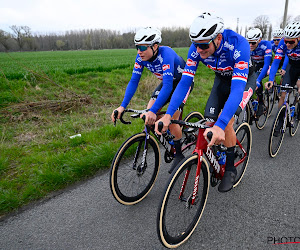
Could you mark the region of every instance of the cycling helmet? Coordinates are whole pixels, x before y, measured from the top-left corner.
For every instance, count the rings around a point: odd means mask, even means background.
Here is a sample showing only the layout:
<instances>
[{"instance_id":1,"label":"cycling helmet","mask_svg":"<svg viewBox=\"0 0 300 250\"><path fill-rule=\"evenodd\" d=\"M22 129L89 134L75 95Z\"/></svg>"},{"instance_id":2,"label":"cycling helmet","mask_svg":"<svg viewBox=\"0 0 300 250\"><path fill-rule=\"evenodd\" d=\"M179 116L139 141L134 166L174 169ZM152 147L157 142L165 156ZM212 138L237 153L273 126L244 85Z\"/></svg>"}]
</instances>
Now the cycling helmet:
<instances>
[{"instance_id":1,"label":"cycling helmet","mask_svg":"<svg viewBox=\"0 0 300 250\"><path fill-rule=\"evenodd\" d=\"M222 33L224 30L224 23L223 19L212 14L211 13L205 12L196 18L191 25L189 35L192 42L194 41L203 40L207 40L215 38L217 34Z\"/></svg>"},{"instance_id":2,"label":"cycling helmet","mask_svg":"<svg viewBox=\"0 0 300 250\"><path fill-rule=\"evenodd\" d=\"M143 28L137 31L134 38L135 45L144 44L152 45L156 43L160 43L162 40L161 35L161 31L155 28L147 27L145 28Z\"/></svg>"},{"instance_id":3,"label":"cycling helmet","mask_svg":"<svg viewBox=\"0 0 300 250\"><path fill-rule=\"evenodd\" d=\"M262 33L260 29L256 28L253 28L249 30L246 35L246 39L249 40L254 40L256 41L260 39L261 37L262 39Z\"/></svg>"},{"instance_id":4,"label":"cycling helmet","mask_svg":"<svg viewBox=\"0 0 300 250\"><path fill-rule=\"evenodd\" d=\"M291 23L286 26L284 30L284 37L287 38L298 38L300 35L300 23L299 21L295 21Z\"/></svg>"},{"instance_id":5,"label":"cycling helmet","mask_svg":"<svg viewBox=\"0 0 300 250\"><path fill-rule=\"evenodd\" d=\"M283 29L279 28L277 28L272 31L272 36L274 37L278 37L282 38L283 37L283 33L284 33Z\"/></svg>"}]
</instances>

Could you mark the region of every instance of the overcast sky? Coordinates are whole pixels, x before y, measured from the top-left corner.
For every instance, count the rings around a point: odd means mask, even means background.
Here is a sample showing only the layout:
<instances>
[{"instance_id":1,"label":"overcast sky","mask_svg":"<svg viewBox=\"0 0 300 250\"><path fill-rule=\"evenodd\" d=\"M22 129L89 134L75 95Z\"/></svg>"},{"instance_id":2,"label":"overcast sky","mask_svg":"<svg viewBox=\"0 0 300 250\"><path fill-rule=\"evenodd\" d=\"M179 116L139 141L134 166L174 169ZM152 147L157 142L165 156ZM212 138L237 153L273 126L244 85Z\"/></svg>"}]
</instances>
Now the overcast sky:
<instances>
[{"instance_id":1,"label":"overcast sky","mask_svg":"<svg viewBox=\"0 0 300 250\"><path fill-rule=\"evenodd\" d=\"M237 23L237 19L239 19L239 27L250 26L256 17L262 15L267 15L272 23L273 28L279 26L279 20L283 17L286 0L250 0L248 1L240 0L149 0L145 1L141 0L0 0L0 29L10 32L9 26L16 25L18 26L25 25L30 27L33 33L57 33L72 30L95 29L106 29L117 30L123 32L134 31L138 28L147 26L164 27L189 27L192 22L197 16L206 11L214 13L224 19L225 23L225 27L229 27L235 30ZM300 0L289 0L288 15L295 17L300 14Z\"/></svg>"}]
</instances>

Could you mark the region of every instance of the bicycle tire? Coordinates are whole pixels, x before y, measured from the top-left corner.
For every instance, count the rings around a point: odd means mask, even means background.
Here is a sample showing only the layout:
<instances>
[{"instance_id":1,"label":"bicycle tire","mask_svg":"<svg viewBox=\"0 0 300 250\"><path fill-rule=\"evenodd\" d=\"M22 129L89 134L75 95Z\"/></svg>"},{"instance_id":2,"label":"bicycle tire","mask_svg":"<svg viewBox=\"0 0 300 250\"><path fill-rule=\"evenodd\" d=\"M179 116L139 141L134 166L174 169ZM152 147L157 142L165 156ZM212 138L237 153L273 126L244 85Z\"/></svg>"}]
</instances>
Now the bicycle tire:
<instances>
[{"instance_id":1,"label":"bicycle tire","mask_svg":"<svg viewBox=\"0 0 300 250\"><path fill-rule=\"evenodd\" d=\"M269 118L273 110L275 102L277 98L277 88L275 88L274 85L269 93L270 103L270 107L268 112L268 116Z\"/></svg>"},{"instance_id":2,"label":"bicycle tire","mask_svg":"<svg viewBox=\"0 0 300 250\"><path fill-rule=\"evenodd\" d=\"M250 127L248 123L242 123L244 124L240 124L240 126L236 128L235 133L236 131L236 136L245 151L244 153L238 144L239 143L236 144L235 151L235 158L234 162L236 167L237 173L233 187L235 187L239 184L243 177L245 173L249 160L251 152L252 144L252 132ZM239 161L243 159L245 157L244 161L237 165Z\"/></svg>"},{"instance_id":3,"label":"bicycle tire","mask_svg":"<svg viewBox=\"0 0 300 250\"><path fill-rule=\"evenodd\" d=\"M185 155L189 155L192 153L191 149L194 149L194 146L197 140L199 129L188 129L190 128L186 126L182 126L182 151ZM205 118L204 117L201 113L196 111L191 111L183 120L183 121L188 122L193 122L193 123L201 120ZM189 145L188 147L186 146Z\"/></svg>"},{"instance_id":4,"label":"bicycle tire","mask_svg":"<svg viewBox=\"0 0 300 250\"><path fill-rule=\"evenodd\" d=\"M145 162L146 166L145 170L141 170L141 165L146 133L138 133L128 138L120 147L115 156L111 165L110 174L110 189L115 199L120 203L124 205L133 205L139 202L145 198L151 190L154 184L158 174L160 166L160 152L158 142L150 135L148 142L148 148ZM133 165L133 160L137 154L138 155L137 164ZM133 166L135 166L135 170Z\"/></svg>"},{"instance_id":5,"label":"bicycle tire","mask_svg":"<svg viewBox=\"0 0 300 250\"><path fill-rule=\"evenodd\" d=\"M269 116L269 112L270 102L269 94L264 93L263 96L263 114L256 119L255 122L257 129L261 130L262 129L265 127L267 120Z\"/></svg>"},{"instance_id":6,"label":"bicycle tire","mask_svg":"<svg viewBox=\"0 0 300 250\"><path fill-rule=\"evenodd\" d=\"M278 124L279 120L279 119L281 116L285 118L283 119L286 119L285 114L286 109L286 105L282 105L284 106L281 106L277 113L273 122L271 131L270 133L269 142L268 147L269 145L269 153L270 157L274 158L278 153L282 143L284 136L285 127L284 129L283 127L285 121L282 125L280 129L280 132L278 136L274 136L275 129Z\"/></svg>"},{"instance_id":7,"label":"bicycle tire","mask_svg":"<svg viewBox=\"0 0 300 250\"><path fill-rule=\"evenodd\" d=\"M298 100L295 105L295 111L290 123L289 130L290 135L293 136L295 135L298 129L299 125L300 110L300 106Z\"/></svg>"},{"instance_id":8,"label":"bicycle tire","mask_svg":"<svg viewBox=\"0 0 300 250\"><path fill-rule=\"evenodd\" d=\"M196 201L193 206L190 202L193 192L196 172L198 161L198 155L194 154L182 160L182 164L176 167L167 184L160 202L157 217L157 233L160 241L165 247L172 248L178 247L186 241L192 235L200 220L204 210L206 203L209 190L209 172L208 165L205 159L202 161L200 174L198 190ZM179 199L182 183L186 170L190 170L188 181L186 184L184 191L185 196ZM190 215L192 211L194 214Z\"/></svg>"},{"instance_id":9,"label":"bicycle tire","mask_svg":"<svg viewBox=\"0 0 300 250\"><path fill-rule=\"evenodd\" d=\"M245 107L238 116L235 117L235 121L234 126L235 128L239 127L239 125L245 122L248 122L246 123L250 124L250 116L251 112L249 104L249 102L248 102Z\"/></svg>"}]
</instances>

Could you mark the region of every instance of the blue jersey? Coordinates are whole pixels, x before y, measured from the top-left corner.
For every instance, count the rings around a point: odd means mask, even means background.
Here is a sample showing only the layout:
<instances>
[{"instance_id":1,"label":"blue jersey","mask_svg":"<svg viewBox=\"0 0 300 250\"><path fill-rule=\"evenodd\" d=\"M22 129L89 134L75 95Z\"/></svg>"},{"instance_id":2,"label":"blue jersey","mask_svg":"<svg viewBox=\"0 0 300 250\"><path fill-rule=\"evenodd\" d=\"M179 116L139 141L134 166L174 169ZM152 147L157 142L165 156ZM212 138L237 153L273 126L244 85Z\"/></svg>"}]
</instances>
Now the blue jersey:
<instances>
[{"instance_id":1,"label":"blue jersey","mask_svg":"<svg viewBox=\"0 0 300 250\"><path fill-rule=\"evenodd\" d=\"M269 42L271 42L272 50L274 53L275 54L278 47L278 45L276 46L273 40L271 41Z\"/></svg>"},{"instance_id":2,"label":"blue jersey","mask_svg":"<svg viewBox=\"0 0 300 250\"><path fill-rule=\"evenodd\" d=\"M213 70L222 78L231 79L231 92L225 104L222 112L215 124L224 130L230 120L233 116L242 100L244 90L248 79L249 67L251 63L250 58L250 47L248 42L245 38L233 31L225 29L222 35L222 40L218 49L214 53L213 55L205 59L202 59L196 48L192 43L189 50L186 65L182 77L173 94L169 106L167 110L167 114L173 115L181 103L189 89L194 77L200 61L205 65Z\"/></svg>"},{"instance_id":3,"label":"blue jersey","mask_svg":"<svg viewBox=\"0 0 300 250\"><path fill-rule=\"evenodd\" d=\"M167 100L171 93L173 89L173 80L179 81L182 75L183 69L185 65L185 61L179 56L176 53L172 48L165 46L160 46L158 52L157 57L152 61L142 61L141 56L137 55L130 82L128 84L123 101L121 105L122 107L126 108L134 94L138 86L144 67L150 70L157 78L163 82L163 85L159 94L154 104L150 109L153 113L157 113L157 112L164 104Z\"/></svg>"},{"instance_id":4,"label":"blue jersey","mask_svg":"<svg viewBox=\"0 0 300 250\"><path fill-rule=\"evenodd\" d=\"M285 57L284 65L287 64L286 61L287 58L288 60L288 61L292 66L294 65L298 67L300 67L300 40L297 45L296 47L291 50L288 50L286 44L284 43L284 39L282 39L279 44L277 49L276 52L270 71L269 79L270 81L274 81L276 73L278 69L280 61L281 61L285 54L286 59ZM285 66L281 67L284 68L284 67Z\"/></svg>"},{"instance_id":5,"label":"blue jersey","mask_svg":"<svg viewBox=\"0 0 300 250\"><path fill-rule=\"evenodd\" d=\"M259 84L266 75L268 70L271 63L272 57L272 46L270 41L262 40L261 40L256 49L252 51L251 52L251 57L252 61L256 66L256 71L260 70L260 73L258 77L257 78L257 82L259 82Z\"/></svg>"}]
</instances>

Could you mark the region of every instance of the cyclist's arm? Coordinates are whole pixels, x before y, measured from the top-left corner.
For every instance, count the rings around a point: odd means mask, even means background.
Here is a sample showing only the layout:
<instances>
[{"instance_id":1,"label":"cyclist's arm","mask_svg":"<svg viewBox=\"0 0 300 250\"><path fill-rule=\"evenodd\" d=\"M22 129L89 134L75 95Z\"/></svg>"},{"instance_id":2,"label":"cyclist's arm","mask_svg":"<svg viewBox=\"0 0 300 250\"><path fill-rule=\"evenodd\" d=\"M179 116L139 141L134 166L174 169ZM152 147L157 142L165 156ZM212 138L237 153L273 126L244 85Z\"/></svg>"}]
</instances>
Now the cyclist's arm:
<instances>
[{"instance_id":1,"label":"cyclist's arm","mask_svg":"<svg viewBox=\"0 0 300 250\"><path fill-rule=\"evenodd\" d=\"M195 46L192 44L190 48L188 53L187 62L183 71L181 79L176 88L171 98L166 114L168 114L172 117L175 112L178 108L184 99L189 90L190 87L192 83L199 63L199 59L200 57L196 50Z\"/></svg>"},{"instance_id":2,"label":"cyclist's arm","mask_svg":"<svg viewBox=\"0 0 300 250\"><path fill-rule=\"evenodd\" d=\"M121 104L122 107L126 108L133 96L138 86L144 66L140 63L139 56L140 55L138 55L135 62L131 79L128 84L127 86L123 100Z\"/></svg>"},{"instance_id":3,"label":"cyclist's arm","mask_svg":"<svg viewBox=\"0 0 300 250\"><path fill-rule=\"evenodd\" d=\"M257 78L257 82L259 82L259 84L266 75L270 65L272 58L272 53L271 44L269 41L267 44L266 42L267 48L265 51L264 60L264 65L261 71L261 72Z\"/></svg>"},{"instance_id":4,"label":"cyclist's arm","mask_svg":"<svg viewBox=\"0 0 300 250\"><path fill-rule=\"evenodd\" d=\"M288 58L287 54L285 54L284 61L282 66L282 70L286 71L286 68L289 62L289 56Z\"/></svg>"},{"instance_id":5,"label":"cyclist's arm","mask_svg":"<svg viewBox=\"0 0 300 250\"><path fill-rule=\"evenodd\" d=\"M153 105L150 109L155 115L158 111L165 103L169 97L173 89L173 85L174 67L174 59L175 59L173 55L169 53L164 53L162 54L163 60L162 68L163 70L163 85L157 98L154 104Z\"/></svg>"},{"instance_id":6,"label":"cyclist's arm","mask_svg":"<svg viewBox=\"0 0 300 250\"><path fill-rule=\"evenodd\" d=\"M278 48L277 48L273 63L272 63L270 71L269 80L273 82L275 78L275 76L279 67L280 61L281 61L284 54L285 53L284 48L284 40L282 39L279 43Z\"/></svg>"}]
</instances>

